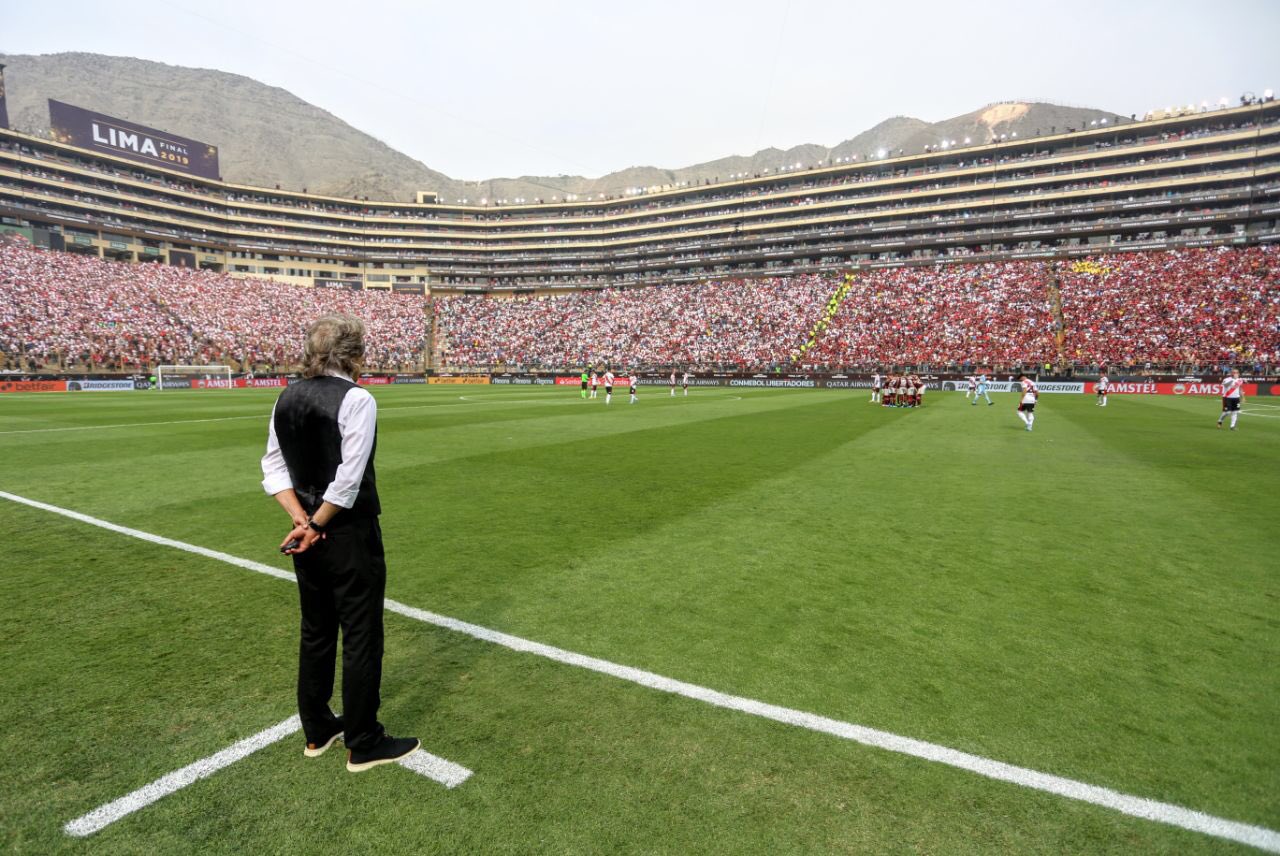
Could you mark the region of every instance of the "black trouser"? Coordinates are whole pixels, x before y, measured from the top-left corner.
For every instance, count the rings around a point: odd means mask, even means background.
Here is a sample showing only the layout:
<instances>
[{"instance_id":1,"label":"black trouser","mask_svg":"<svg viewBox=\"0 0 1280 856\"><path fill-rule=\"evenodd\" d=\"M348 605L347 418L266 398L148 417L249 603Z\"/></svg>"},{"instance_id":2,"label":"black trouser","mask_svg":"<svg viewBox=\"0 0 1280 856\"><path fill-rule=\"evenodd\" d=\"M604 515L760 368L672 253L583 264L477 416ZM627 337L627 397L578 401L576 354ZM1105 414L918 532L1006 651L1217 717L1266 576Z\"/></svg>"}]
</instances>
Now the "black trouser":
<instances>
[{"instance_id":1,"label":"black trouser","mask_svg":"<svg viewBox=\"0 0 1280 856\"><path fill-rule=\"evenodd\" d=\"M300 717L308 742L319 742L332 733L335 718L328 705L333 692L338 631L341 626L343 642L343 672L342 695L346 747L358 750L370 748L382 737L383 729L377 719L383 648L383 604L386 568L379 524L376 517L342 519L340 513L325 536L305 552L293 557L301 604L301 631L297 695Z\"/></svg>"}]
</instances>

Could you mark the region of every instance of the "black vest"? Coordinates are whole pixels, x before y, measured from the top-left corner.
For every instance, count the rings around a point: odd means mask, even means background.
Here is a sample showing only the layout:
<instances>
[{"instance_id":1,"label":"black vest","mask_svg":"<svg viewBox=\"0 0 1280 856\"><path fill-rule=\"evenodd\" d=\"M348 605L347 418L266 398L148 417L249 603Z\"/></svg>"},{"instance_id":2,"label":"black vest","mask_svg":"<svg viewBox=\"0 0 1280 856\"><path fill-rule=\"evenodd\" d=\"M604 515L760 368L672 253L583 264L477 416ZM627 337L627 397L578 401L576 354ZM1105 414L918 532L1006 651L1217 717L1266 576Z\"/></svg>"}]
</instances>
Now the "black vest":
<instances>
[{"instance_id":1,"label":"black vest","mask_svg":"<svg viewBox=\"0 0 1280 856\"><path fill-rule=\"evenodd\" d=\"M323 496L342 461L341 440L338 424L338 415L344 396L357 385L343 378L321 376L290 384L279 397L275 406L274 425L284 460L300 502L309 515L315 512L323 502ZM374 467L374 455L376 451L376 426L374 441L354 505L334 518L336 524L349 517L368 517L380 514Z\"/></svg>"}]
</instances>

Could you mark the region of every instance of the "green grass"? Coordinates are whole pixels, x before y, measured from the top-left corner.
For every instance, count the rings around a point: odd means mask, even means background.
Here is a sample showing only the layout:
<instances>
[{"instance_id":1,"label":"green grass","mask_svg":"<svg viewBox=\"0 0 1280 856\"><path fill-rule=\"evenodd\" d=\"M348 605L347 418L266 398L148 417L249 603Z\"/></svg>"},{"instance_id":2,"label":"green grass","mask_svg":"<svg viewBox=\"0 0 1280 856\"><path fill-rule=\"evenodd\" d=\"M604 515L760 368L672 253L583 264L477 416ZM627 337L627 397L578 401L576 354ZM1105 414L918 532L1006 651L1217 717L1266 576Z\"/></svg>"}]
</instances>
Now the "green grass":
<instances>
[{"instance_id":1,"label":"green grass","mask_svg":"<svg viewBox=\"0 0 1280 856\"><path fill-rule=\"evenodd\" d=\"M378 471L389 563L388 598L477 624L741 696L848 721L1269 828L1280 829L1280 586L1276 573L1280 420L1243 416L1239 432L1215 431L1216 400L1115 396L1105 411L1083 396L1043 396L1035 433L1025 433L1006 394L991 408L938 392L917 412L870 407L865 392L695 390L686 400L643 388L640 405L579 401L576 389L380 388ZM291 715L296 659L297 595L287 583L0 499L3 670L0 674L0 849L20 853L520 853L1245 852L1243 847L946 767L702 704L388 614L383 721L476 774L452 792L398 767L350 776L337 753L306 761L297 737L280 742L81 841L63 834L64 822ZM0 490L287 569L275 547L288 526L258 481L272 391L0 396L0 433L0 453Z\"/></svg>"}]
</instances>

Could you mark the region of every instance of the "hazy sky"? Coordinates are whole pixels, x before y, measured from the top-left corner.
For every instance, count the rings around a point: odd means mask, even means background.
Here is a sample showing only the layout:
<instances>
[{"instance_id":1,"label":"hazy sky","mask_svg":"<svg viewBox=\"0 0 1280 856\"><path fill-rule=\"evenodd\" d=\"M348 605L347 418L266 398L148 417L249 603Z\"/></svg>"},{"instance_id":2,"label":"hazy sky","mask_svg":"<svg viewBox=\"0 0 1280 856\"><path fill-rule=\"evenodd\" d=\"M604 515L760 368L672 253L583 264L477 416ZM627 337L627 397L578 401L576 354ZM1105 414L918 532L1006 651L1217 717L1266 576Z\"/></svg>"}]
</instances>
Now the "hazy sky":
<instances>
[{"instance_id":1,"label":"hazy sky","mask_svg":"<svg viewBox=\"0 0 1280 856\"><path fill-rule=\"evenodd\" d=\"M603 173L635 165L677 167L762 148L810 143L833 145L894 114L941 120L998 100L1039 99L1129 113L1280 87L1280 0L1125 0L1057 2L831 2L827 0L696 0L492 2L414 2L386 0L307 0L303 2L63 0L52 6L21 0L0 0L0 53L97 52L228 71L286 89L454 178Z\"/></svg>"}]
</instances>

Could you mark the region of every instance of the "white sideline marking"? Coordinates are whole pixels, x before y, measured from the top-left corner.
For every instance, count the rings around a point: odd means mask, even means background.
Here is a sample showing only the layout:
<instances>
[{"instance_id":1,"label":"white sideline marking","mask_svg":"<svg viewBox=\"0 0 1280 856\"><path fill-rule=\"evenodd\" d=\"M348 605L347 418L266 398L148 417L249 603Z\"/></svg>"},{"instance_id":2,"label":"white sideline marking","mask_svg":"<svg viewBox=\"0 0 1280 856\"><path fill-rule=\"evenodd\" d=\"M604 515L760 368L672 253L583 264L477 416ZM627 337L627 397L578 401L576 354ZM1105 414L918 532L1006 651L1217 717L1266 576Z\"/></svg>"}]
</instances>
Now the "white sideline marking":
<instances>
[{"instance_id":1,"label":"white sideline marking","mask_svg":"<svg viewBox=\"0 0 1280 856\"><path fill-rule=\"evenodd\" d=\"M449 789L455 788L471 777L472 771L455 763L420 749L396 762L404 767L438 782Z\"/></svg>"},{"instance_id":2,"label":"white sideline marking","mask_svg":"<svg viewBox=\"0 0 1280 856\"><path fill-rule=\"evenodd\" d=\"M301 727L300 718L296 715L214 754L164 776L114 801L107 803L63 825L67 834L78 837L86 837L176 791L210 775L249 755L298 731Z\"/></svg>"},{"instance_id":3,"label":"white sideline marking","mask_svg":"<svg viewBox=\"0 0 1280 856\"><path fill-rule=\"evenodd\" d=\"M114 801L107 803L63 825L65 833L77 837L86 837L172 793L211 775L259 750L301 730L300 717L296 715L216 753L162 777ZM464 782L473 774L471 770L420 749L396 762L405 768L438 782L451 790Z\"/></svg>"},{"instance_id":4,"label":"white sideline marking","mask_svg":"<svg viewBox=\"0 0 1280 856\"><path fill-rule=\"evenodd\" d=\"M529 653L705 703L961 769L994 779L1115 810L1127 815L1249 845L1273 853L1280 853L1280 832L1203 813L1177 805L1125 794L1114 790L1010 764L888 732L722 692L525 639L388 600L384 608L409 618L455 631L520 652ZM1 498L139 539L201 555L284 580L294 581L293 575L275 567L104 521L84 514L0 491Z\"/></svg>"}]
</instances>

